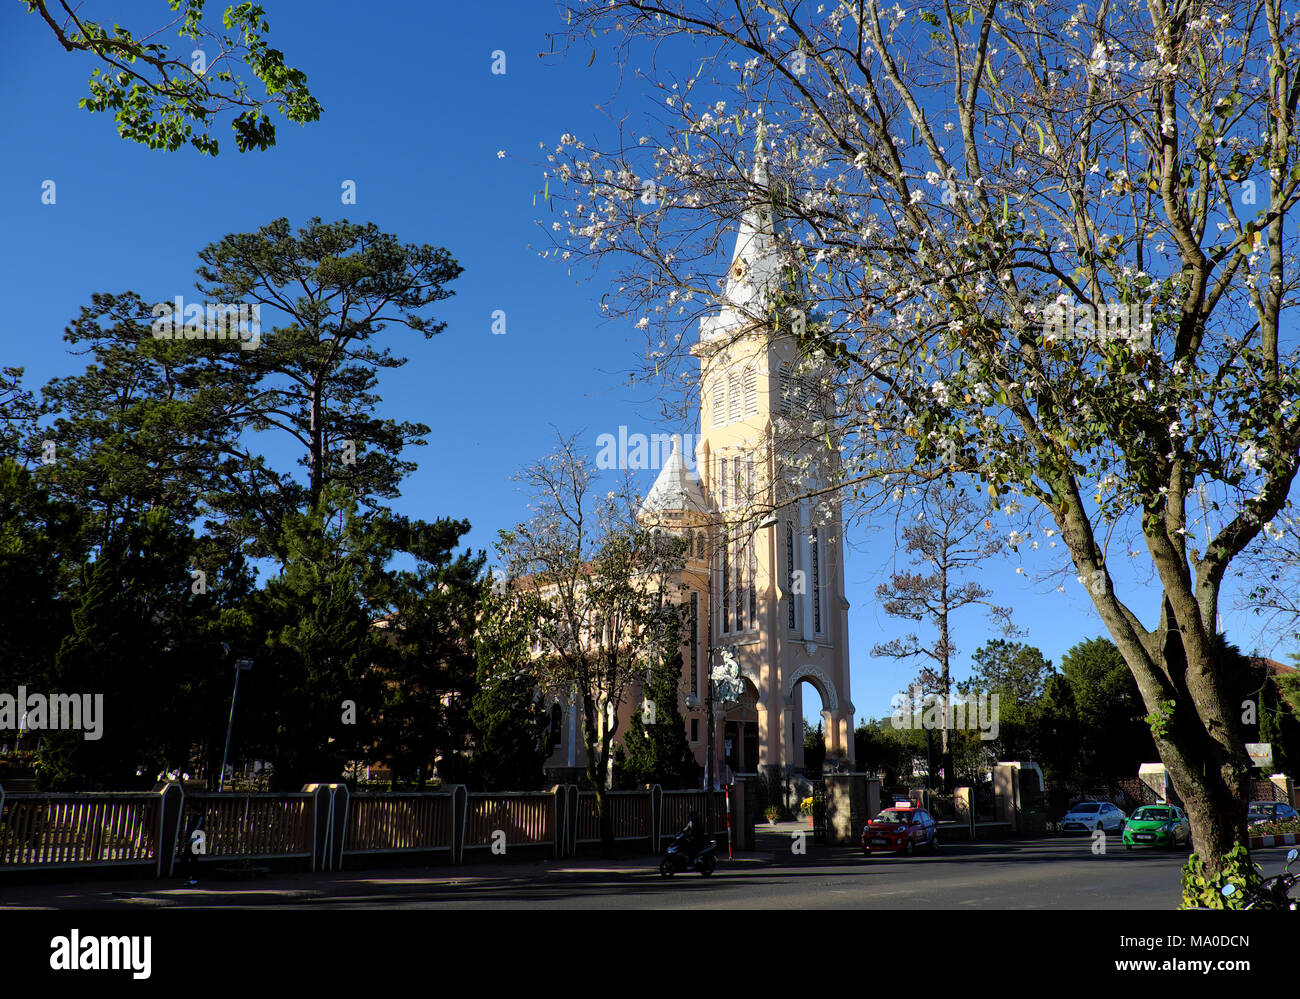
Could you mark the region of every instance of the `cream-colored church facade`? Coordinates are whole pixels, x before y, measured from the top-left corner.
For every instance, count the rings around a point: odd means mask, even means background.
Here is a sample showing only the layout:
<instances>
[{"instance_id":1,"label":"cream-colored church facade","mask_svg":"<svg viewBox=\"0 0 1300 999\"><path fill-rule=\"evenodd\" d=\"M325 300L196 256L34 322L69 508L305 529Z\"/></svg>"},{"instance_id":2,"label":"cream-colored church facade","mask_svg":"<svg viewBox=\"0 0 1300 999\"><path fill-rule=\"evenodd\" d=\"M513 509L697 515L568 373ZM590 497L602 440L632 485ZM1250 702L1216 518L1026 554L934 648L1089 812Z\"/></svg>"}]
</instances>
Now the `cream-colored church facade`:
<instances>
[{"instance_id":1,"label":"cream-colored church facade","mask_svg":"<svg viewBox=\"0 0 1300 999\"><path fill-rule=\"evenodd\" d=\"M837 494L785 499L810 490L805 469L812 464L814 484L832 482L839 456L826 446L826 434L791 435L788 428L816 405L815 380L801 363L796 340L759 321L790 275L773 233L769 210L761 204L747 210L739 223L731 266L717 313L703 319L693 354L699 363L699 426L693 455L683 455L679 437L639 510L639 522L688 538L688 555L677 596L686 606L679 707L702 774L707 760L709 674L730 650L745 681L739 703L715 704L715 780L772 767L803 768L803 687L811 684L820 696L828 760L853 763L853 705L850 699L847 603L845 598L842 520ZM584 767L579 705L560 702L551 710L559 741L546 766L556 772ZM619 732L625 731L643 693L634 687L633 696L618 707ZM767 187L761 157L752 178L756 187Z\"/></svg>"}]
</instances>

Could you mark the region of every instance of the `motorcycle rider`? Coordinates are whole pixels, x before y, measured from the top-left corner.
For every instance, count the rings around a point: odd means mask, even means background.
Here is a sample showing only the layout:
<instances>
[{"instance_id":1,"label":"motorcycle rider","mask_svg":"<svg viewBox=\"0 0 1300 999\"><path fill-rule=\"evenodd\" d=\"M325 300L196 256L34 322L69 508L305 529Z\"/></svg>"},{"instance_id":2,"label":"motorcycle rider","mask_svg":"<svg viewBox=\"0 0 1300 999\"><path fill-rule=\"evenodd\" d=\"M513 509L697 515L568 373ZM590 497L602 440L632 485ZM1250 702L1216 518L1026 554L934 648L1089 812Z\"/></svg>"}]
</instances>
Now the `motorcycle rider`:
<instances>
[{"instance_id":1,"label":"motorcycle rider","mask_svg":"<svg viewBox=\"0 0 1300 999\"><path fill-rule=\"evenodd\" d=\"M694 859L706 844L701 817L697 811L692 810L688 813L686 825L679 835L682 839L682 848Z\"/></svg>"}]
</instances>

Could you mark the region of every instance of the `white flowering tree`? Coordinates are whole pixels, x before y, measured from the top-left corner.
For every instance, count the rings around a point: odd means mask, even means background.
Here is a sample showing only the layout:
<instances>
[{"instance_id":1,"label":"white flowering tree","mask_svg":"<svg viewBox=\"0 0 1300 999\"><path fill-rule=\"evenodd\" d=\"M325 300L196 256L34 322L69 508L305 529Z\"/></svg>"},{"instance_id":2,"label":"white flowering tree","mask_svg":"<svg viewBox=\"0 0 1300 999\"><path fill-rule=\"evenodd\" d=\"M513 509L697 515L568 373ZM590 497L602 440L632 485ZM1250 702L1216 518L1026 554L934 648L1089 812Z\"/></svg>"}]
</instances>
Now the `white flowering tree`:
<instances>
[{"instance_id":1,"label":"white flowering tree","mask_svg":"<svg viewBox=\"0 0 1300 999\"><path fill-rule=\"evenodd\" d=\"M1221 587L1234 562L1287 505L1300 447L1294 336L1283 321L1295 293L1295 207L1300 188L1296 119L1300 74L1296 13L1278 0L1050 0L883 8L877 0L742 0L730 5L688 0L569 2L569 47L616 45L623 63L650 83L644 117L623 116L618 141L600 149L565 135L545 167L556 254L597 265L612 284L605 308L646 324L652 366L680 389L694 370L683 362L695 335L688 321L712 307L726 263L717 243L749 204L768 205L818 319L788 327L833 376L845 498L870 486L964 474L978 477L991 496L1040 510L1133 673L1149 712L1159 751L1190 814L1196 846L1215 876L1230 867L1227 855L1243 837L1248 765L1229 664L1216 658L1214 636ZM1155 586L1126 602L1113 586L1113 558L1131 556L1148 567ZM748 171L760 117L767 171Z\"/></svg>"},{"instance_id":2,"label":"white flowering tree","mask_svg":"<svg viewBox=\"0 0 1300 999\"><path fill-rule=\"evenodd\" d=\"M554 693L575 693L580 711L586 775L594 793L602 843L607 850L614 846L614 825L607 798L620 710L636 684L644 687L648 667L661 646L664 627L679 613L673 580L684 564L681 541L637 524L635 513L640 502L629 477L602 497L596 491L596 474L587 456L578 451L577 438L558 435L555 451L523 469L516 478L528 492L531 519L500 533L496 548L505 578L499 587L507 607L530 622L528 639L536 654L535 668L543 685Z\"/></svg>"}]
</instances>

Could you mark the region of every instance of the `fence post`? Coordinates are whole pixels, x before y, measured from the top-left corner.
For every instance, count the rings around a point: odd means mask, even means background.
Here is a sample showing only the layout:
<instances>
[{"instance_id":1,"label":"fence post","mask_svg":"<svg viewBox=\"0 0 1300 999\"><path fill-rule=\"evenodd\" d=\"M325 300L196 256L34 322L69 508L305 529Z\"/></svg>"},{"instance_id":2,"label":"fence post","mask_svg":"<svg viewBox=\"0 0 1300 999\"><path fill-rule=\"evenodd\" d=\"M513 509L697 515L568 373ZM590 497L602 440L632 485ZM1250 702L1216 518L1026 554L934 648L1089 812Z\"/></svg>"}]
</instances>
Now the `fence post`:
<instances>
[{"instance_id":1,"label":"fence post","mask_svg":"<svg viewBox=\"0 0 1300 999\"><path fill-rule=\"evenodd\" d=\"M333 870L342 870L350 806L350 790L346 784L339 783L331 786L334 803L333 816L333 834L331 839Z\"/></svg>"},{"instance_id":2,"label":"fence post","mask_svg":"<svg viewBox=\"0 0 1300 999\"><path fill-rule=\"evenodd\" d=\"M569 819L567 800L566 786L562 784L552 785L551 791L555 816L555 839L554 848L556 858L563 858L566 854L568 835L567 831Z\"/></svg>"},{"instance_id":3,"label":"fence post","mask_svg":"<svg viewBox=\"0 0 1300 999\"><path fill-rule=\"evenodd\" d=\"M467 828L468 804L468 793L465 785L451 785L449 789L452 797L452 832L451 855L453 864L462 864Z\"/></svg>"},{"instance_id":4,"label":"fence post","mask_svg":"<svg viewBox=\"0 0 1300 999\"><path fill-rule=\"evenodd\" d=\"M568 841L567 848L569 856L577 856L577 848L578 830L580 815L580 791L578 785L572 784L567 787L568 811L570 818L568 825Z\"/></svg>"},{"instance_id":5,"label":"fence post","mask_svg":"<svg viewBox=\"0 0 1300 999\"><path fill-rule=\"evenodd\" d=\"M660 784L655 784L650 787L651 804L650 813L650 828L649 833L651 854L658 854L660 849L660 841L662 810L662 788Z\"/></svg>"},{"instance_id":6,"label":"fence post","mask_svg":"<svg viewBox=\"0 0 1300 999\"><path fill-rule=\"evenodd\" d=\"M754 810L756 790L755 785L756 778L749 776L737 777L733 787L732 816L733 844L737 851L745 852L754 849Z\"/></svg>"},{"instance_id":7,"label":"fence post","mask_svg":"<svg viewBox=\"0 0 1300 999\"><path fill-rule=\"evenodd\" d=\"M179 843L184 800L185 795L183 785L177 782L170 782L159 788L159 827L157 849L156 877L162 878L165 873L168 878L173 876L175 858ZM0 804L4 798L0 794Z\"/></svg>"},{"instance_id":8,"label":"fence post","mask_svg":"<svg viewBox=\"0 0 1300 999\"><path fill-rule=\"evenodd\" d=\"M312 783L303 786L302 790L313 795L313 835L312 870L328 871L341 869L343 848L345 840L347 813L350 795L346 785L335 783ZM325 800L322 808L322 796Z\"/></svg>"},{"instance_id":9,"label":"fence post","mask_svg":"<svg viewBox=\"0 0 1300 999\"><path fill-rule=\"evenodd\" d=\"M315 872L320 865L322 869L331 818L329 803L322 810L320 801L322 794L326 793L326 786L318 783L309 783L302 786L302 791L311 794L312 847L310 865L310 871Z\"/></svg>"}]
</instances>

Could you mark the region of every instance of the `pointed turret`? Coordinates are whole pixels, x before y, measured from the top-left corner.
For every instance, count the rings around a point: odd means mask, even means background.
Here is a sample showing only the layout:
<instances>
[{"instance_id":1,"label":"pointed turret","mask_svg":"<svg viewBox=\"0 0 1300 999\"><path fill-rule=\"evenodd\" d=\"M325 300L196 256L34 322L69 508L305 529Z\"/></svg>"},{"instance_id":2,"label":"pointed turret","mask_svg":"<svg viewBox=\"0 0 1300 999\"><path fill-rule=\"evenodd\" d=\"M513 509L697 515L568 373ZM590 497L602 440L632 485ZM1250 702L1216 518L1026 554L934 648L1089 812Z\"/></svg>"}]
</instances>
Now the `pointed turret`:
<instances>
[{"instance_id":1,"label":"pointed turret","mask_svg":"<svg viewBox=\"0 0 1300 999\"><path fill-rule=\"evenodd\" d=\"M688 518L694 520L707 515L709 506L699 482L686 465L682 451L680 436L674 435L672 452L638 510L638 520L644 523L650 522L661 523L668 518L664 515L678 514L677 520L681 520L680 515L694 515Z\"/></svg>"}]
</instances>

